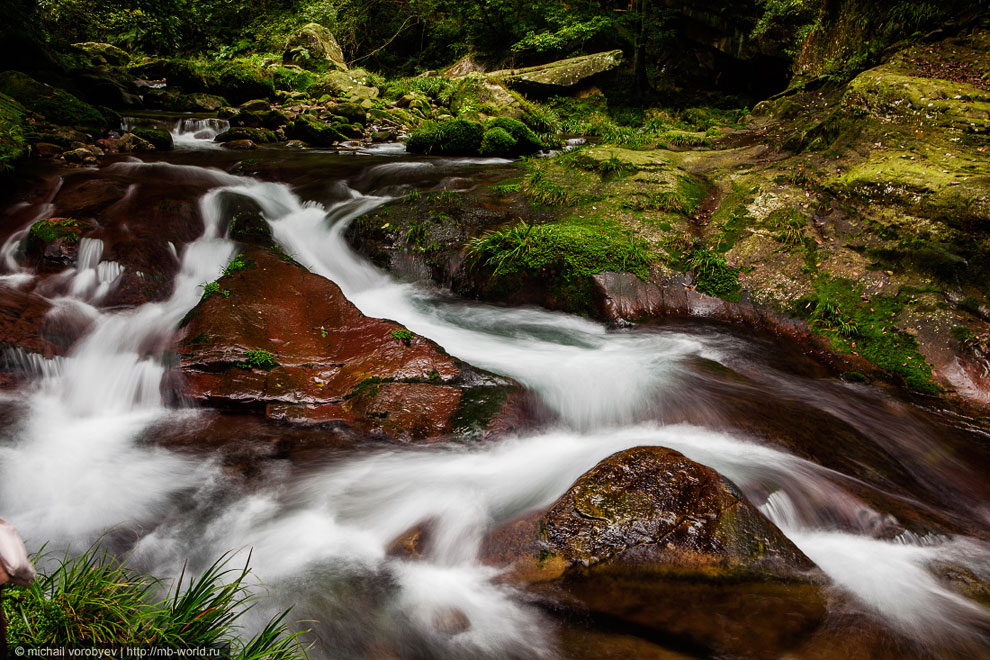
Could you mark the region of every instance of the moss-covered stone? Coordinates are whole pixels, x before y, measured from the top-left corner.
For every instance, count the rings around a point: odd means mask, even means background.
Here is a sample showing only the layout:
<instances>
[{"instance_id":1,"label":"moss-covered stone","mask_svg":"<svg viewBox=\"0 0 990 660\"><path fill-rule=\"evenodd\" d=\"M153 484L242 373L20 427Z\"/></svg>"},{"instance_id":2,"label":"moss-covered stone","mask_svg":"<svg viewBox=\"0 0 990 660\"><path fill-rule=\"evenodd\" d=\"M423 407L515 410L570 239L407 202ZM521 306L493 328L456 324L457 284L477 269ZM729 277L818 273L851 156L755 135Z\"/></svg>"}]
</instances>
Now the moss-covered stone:
<instances>
[{"instance_id":1,"label":"moss-covered stone","mask_svg":"<svg viewBox=\"0 0 990 660\"><path fill-rule=\"evenodd\" d=\"M306 68L319 69L329 66L343 70L347 69L341 48L331 32L322 25L315 23L308 23L301 28L288 39L283 57L283 64L293 64Z\"/></svg>"},{"instance_id":2,"label":"moss-covered stone","mask_svg":"<svg viewBox=\"0 0 990 660\"><path fill-rule=\"evenodd\" d=\"M0 72L0 92L14 99L32 112L42 115L48 120L57 124L88 129L105 130L108 126L107 120L99 110L65 91L37 81L23 73L15 71Z\"/></svg>"},{"instance_id":3,"label":"moss-covered stone","mask_svg":"<svg viewBox=\"0 0 990 660\"><path fill-rule=\"evenodd\" d=\"M111 44L98 42L81 42L73 44L73 47L85 53L91 63L100 66L125 66L130 62L131 58L127 52Z\"/></svg>"},{"instance_id":4,"label":"moss-covered stone","mask_svg":"<svg viewBox=\"0 0 990 660\"><path fill-rule=\"evenodd\" d=\"M162 129L137 127L130 131L138 137L154 145L155 149L159 151L168 151L172 149L174 145L172 136L169 132Z\"/></svg>"},{"instance_id":5,"label":"moss-covered stone","mask_svg":"<svg viewBox=\"0 0 990 660\"><path fill-rule=\"evenodd\" d=\"M515 138L504 129L499 127L493 127L485 131L480 147L479 153L484 156L493 156L510 157L515 154L517 146L517 142Z\"/></svg>"},{"instance_id":6,"label":"moss-covered stone","mask_svg":"<svg viewBox=\"0 0 990 660\"><path fill-rule=\"evenodd\" d=\"M238 140L250 140L257 144L265 144L277 142L277 137L273 131L263 128L233 127L217 135L213 141L223 143Z\"/></svg>"},{"instance_id":7,"label":"moss-covered stone","mask_svg":"<svg viewBox=\"0 0 990 660\"><path fill-rule=\"evenodd\" d=\"M436 124L424 122L412 135L406 145L407 150L413 153L453 156L464 156L477 155L480 150L485 130L481 123L460 119L452 119Z\"/></svg>"},{"instance_id":8,"label":"moss-covered stone","mask_svg":"<svg viewBox=\"0 0 990 660\"><path fill-rule=\"evenodd\" d=\"M319 147L328 147L337 142L344 141L348 138L337 129L330 125L323 122L311 114L301 114L290 124L285 129L286 137L301 140L311 145Z\"/></svg>"}]
</instances>

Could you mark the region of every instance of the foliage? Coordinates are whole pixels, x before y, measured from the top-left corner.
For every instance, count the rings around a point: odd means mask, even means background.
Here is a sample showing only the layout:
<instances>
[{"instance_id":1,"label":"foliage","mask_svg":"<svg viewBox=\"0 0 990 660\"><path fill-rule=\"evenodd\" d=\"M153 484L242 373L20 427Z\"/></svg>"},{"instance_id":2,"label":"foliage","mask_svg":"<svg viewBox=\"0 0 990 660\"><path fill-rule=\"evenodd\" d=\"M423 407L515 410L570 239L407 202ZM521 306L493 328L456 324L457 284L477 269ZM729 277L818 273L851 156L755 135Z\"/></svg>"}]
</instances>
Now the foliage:
<instances>
[{"instance_id":1,"label":"foliage","mask_svg":"<svg viewBox=\"0 0 990 660\"><path fill-rule=\"evenodd\" d=\"M184 585L184 575L168 589L162 581L129 568L108 553L95 547L76 557L64 556L52 570L40 575L30 587L9 587L4 590L2 606L8 620L8 643L37 645L96 644L151 644L175 646L231 644L233 659L289 660L305 657L294 635L288 632L284 623L286 613L274 618L258 635L244 642L239 639L239 620L251 605L247 582L249 569L228 569L229 556L221 558L195 579ZM168 592L163 599L156 599L161 592Z\"/></svg>"},{"instance_id":2,"label":"foliage","mask_svg":"<svg viewBox=\"0 0 990 660\"><path fill-rule=\"evenodd\" d=\"M69 218L58 218L54 219L42 220L33 224L29 230L28 239L31 242L38 242L46 245L51 243L60 238L70 243L75 243L78 239L78 223L75 219Z\"/></svg>"},{"instance_id":3,"label":"foliage","mask_svg":"<svg viewBox=\"0 0 990 660\"><path fill-rule=\"evenodd\" d=\"M412 340L414 336L412 332L407 329L404 328L400 329L396 329L391 332L391 336L395 339L407 343Z\"/></svg>"},{"instance_id":4,"label":"foliage","mask_svg":"<svg viewBox=\"0 0 990 660\"><path fill-rule=\"evenodd\" d=\"M229 275L246 269L250 264L250 262L243 253L239 253L233 258L223 271L223 275Z\"/></svg>"},{"instance_id":5,"label":"foliage","mask_svg":"<svg viewBox=\"0 0 990 660\"><path fill-rule=\"evenodd\" d=\"M214 281L202 285L203 289L202 300L205 300L215 294L222 295L225 299L231 295L231 291L227 289L221 289L218 281Z\"/></svg>"}]
</instances>

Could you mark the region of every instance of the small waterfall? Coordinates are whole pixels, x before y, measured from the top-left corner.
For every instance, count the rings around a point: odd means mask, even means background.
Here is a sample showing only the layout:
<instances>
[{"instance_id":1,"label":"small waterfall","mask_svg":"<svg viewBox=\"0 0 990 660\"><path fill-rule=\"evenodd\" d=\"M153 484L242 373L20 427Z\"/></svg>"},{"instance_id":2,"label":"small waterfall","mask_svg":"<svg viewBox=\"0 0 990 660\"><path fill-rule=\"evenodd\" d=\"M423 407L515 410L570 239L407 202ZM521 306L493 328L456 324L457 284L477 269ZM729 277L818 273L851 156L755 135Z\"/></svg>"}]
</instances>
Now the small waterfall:
<instances>
[{"instance_id":1,"label":"small waterfall","mask_svg":"<svg viewBox=\"0 0 990 660\"><path fill-rule=\"evenodd\" d=\"M207 148L217 146L213 141L216 136L230 128L230 123L226 119L210 118L204 119L181 119L176 121L170 132L177 148Z\"/></svg>"},{"instance_id":2,"label":"small waterfall","mask_svg":"<svg viewBox=\"0 0 990 660\"><path fill-rule=\"evenodd\" d=\"M49 359L37 353L29 352L19 347L15 348L4 348L0 353L0 366L2 370L22 373L29 376L48 380L56 378L62 373L64 359L58 356Z\"/></svg>"},{"instance_id":3,"label":"small waterfall","mask_svg":"<svg viewBox=\"0 0 990 660\"><path fill-rule=\"evenodd\" d=\"M201 298L201 284L213 280L235 254L235 244L219 236L220 216L204 203L205 232L185 247L172 296L166 301L149 303L124 311L94 312L90 330L54 368L48 370L42 388L29 399L31 411L20 443L0 447L0 500L25 537L40 542L92 539L107 528L128 521L139 521L159 510L168 495L201 481L202 472L180 457L134 445L133 438L155 420L169 414L162 401L161 384L166 371L163 354L180 319ZM117 280L120 265L102 261L102 241L84 241L80 244L80 270L72 277L81 291L94 291ZM180 178L217 179L218 172L201 167L117 162L117 170L143 167ZM238 180L224 173L224 182Z\"/></svg>"}]
</instances>

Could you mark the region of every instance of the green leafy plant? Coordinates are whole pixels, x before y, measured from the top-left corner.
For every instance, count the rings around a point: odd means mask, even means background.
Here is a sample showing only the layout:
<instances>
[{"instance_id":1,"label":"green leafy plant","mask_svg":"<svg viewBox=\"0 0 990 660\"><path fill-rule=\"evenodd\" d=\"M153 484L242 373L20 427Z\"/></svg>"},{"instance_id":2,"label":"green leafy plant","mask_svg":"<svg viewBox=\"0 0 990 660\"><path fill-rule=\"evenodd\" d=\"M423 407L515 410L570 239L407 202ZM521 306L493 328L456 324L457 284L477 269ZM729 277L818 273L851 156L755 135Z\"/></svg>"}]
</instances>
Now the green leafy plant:
<instances>
[{"instance_id":1,"label":"green leafy plant","mask_svg":"<svg viewBox=\"0 0 990 660\"><path fill-rule=\"evenodd\" d=\"M222 295L225 299L231 295L231 291L227 289L221 289L218 281L214 281L203 285L203 294L201 299L204 300L215 294Z\"/></svg>"},{"instance_id":2,"label":"green leafy plant","mask_svg":"<svg viewBox=\"0 0 990 660\"><path fill-rule=\"evenodd\" d=\"M223 275L229 275L244 270L249 266L249 262L242 252L234 257L224 270Z\"/></svg>"},{"instance_id":3,"label":"green leafy plant","mask_svg":"<svg viewBox=\"0 0 990 660\"><path fill-rule=\"evenodd\" d=\"M391 331L392 338L405 343L409 343L414 337L413 333L407 329L403 328Z\"/></svg>"},{"instance_id":4,"label":"green leafy plant","mask_svg":"<svg viewBox=\"0 0 990 660\"><path fill-rule=\"evenodd\" d=\"M9 587L3 591L2 607L9 622L7 643L28 645L113 644L180 646L232 645L232 658L239 660L295 660L305 657L295 634L289 633L285 624L286 612L272 619L259 634L247 640L239 638L239 620L253 603L246 583L250 571L246 565L241 569L228 568L231 556L224 556L187 584L183 574L170 588L162 581L129 568L114 556L95 546L76 557L66 555L50 570L40 574L32 585L27 587ZM34 558L37 565L50 564L43 555ZM163 599L156 595L163 592L167 593Z\"/></svg>"}]
</instances>

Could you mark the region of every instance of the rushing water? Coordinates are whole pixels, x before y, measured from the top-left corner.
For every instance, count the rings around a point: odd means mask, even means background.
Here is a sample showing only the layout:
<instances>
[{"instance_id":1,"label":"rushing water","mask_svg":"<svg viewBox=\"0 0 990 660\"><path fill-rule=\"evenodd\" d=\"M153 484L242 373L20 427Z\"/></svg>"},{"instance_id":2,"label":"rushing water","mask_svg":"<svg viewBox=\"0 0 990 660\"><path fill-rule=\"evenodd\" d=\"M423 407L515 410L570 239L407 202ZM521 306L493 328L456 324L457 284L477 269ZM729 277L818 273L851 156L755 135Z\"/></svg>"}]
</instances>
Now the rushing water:
<instances>
[{"instance_id":1,"label":"rushing water","mask_svg":"<svg viewBox=\"0 0 990 660\"><path fill-rule=\"evenodd\" d=\"M499 572L477 560L483 538L496 527L551 504L584 472L614 452L641 445L671 447L728 477L863 609L903 635L930 645L975 644L990 619L985 609L947 589L930 570L935 561L950 561L990 578L990 562L984 542L961 534L909 532L889 513L858 497L864 478L757 441L726 424L717 388L706 388L691 365L713 363L746 373L753 398L771 397L812 407L865 435L909 475L914 490L898 499L965 520L985 534L990 516L981 494L966 500L967 465L939 473L928 458L946 443L912 418L911 408L868 388L812 379L778 369L747 342L718 329L645 328L615 331L585 319L536 309L513 309L456 301L422 285L396 281L352 252L343 237L350 221L388 201L409 181L440 178L451 187L471 185L471 172L504 164L502 160L353 162L350 177L324 179L322 201L306 201L289 185L187 164L119 162L105 169L115 176L198 183L203 232L175 252L181 261L170 298L129 308L103 308L100 303L122 276L122 265L103 259L103 241L84 238L77 265L46 287L52 312L86 316L89 329L66 357L51 361L9 350L5 362L36 377L9 400L17 411L0 440L0 514L18 527L31 545L82 546L109 531L137 563L160 574L176 574L185 560L202 567L228 550L252 551L252 565L269 590L260 617L294 604L293 618L313 621L317 656L361 659L387 648L403 657L460 658L555 658L553 628L521 592L496 580ZM168 450L145 440L149 429L183 431L198 414L174 407L163 395L167 353L174 328L238 248L221 234L225 198L233 193L257 201L281 246L312 271L335 282L366 315L393 318L471 364L511 377L533 390L560 419L554 427L477 446L366 448L302 466L268 462L260 479L243 479L222 468L216 456ZM420 523L430 523L432 543L426 557L412 562L389 554L394 539ZM36 275L19 265L15 254L26 231L12 232L1 253L6 272L0 286L30 287ZM206 143L213 128L182 125L174 135ZM452 632L446 623L456 614L470 623ZM52 209L41 203L29 218L46 217Z\"/></svg>"}]
</instances>

